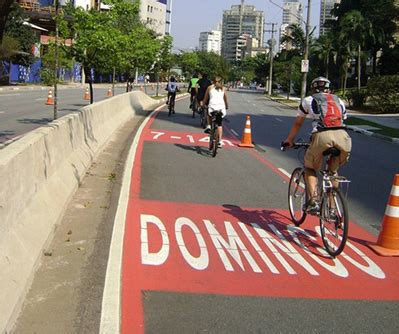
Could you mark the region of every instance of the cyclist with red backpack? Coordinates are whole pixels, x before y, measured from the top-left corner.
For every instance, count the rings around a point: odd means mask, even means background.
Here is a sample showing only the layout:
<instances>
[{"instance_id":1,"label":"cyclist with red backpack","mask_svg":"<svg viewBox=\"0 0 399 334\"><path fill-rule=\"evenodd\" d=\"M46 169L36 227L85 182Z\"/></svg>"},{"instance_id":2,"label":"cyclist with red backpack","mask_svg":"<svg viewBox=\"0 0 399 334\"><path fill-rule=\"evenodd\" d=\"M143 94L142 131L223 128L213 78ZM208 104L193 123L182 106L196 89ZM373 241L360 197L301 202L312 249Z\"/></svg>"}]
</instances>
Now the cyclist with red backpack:
<instances>
[{"instance_id":1,"label":"cyclist with red backpack","mask_svg":"<svg viewBox=\"0 0 399 334\"><path fill-rule=\"evenodd\" d=\"M312 94L301 101L298 110L297 117L283 145L290 147L292 146L295 138L308 115L313 119L311 143L305 154L304 160L305 170L305 178L309 191L309 200L307 212L311 214L316 214L320 208L320 204L318 200L316 191L317 187L317 179L315 171L321 169L323 158L323 152L329 148L334 147L340 150L340 155L332 158L329 164L329 170L334 173L337 173L339 167L348 161L351 149L351 139L346 130L343 122L347 117L345 106L343 102L338 96L331 94L330 89L330 81L323 77L318 77L311 82Z\"/></svg>"}]
</instances>

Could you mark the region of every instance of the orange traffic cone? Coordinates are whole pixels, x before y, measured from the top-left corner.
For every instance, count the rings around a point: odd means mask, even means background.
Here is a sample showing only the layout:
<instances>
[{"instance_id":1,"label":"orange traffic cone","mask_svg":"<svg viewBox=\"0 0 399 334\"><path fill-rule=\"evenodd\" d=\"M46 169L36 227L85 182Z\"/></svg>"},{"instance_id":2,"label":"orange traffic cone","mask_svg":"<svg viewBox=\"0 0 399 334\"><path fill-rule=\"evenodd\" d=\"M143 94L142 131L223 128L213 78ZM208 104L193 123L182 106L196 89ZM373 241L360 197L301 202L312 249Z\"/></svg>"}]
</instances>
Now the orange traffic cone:
<instances>
[{"instance_id":1,"label":"orange traffic cone","mask_svg":"<svg viewBox=\"0 0 399 334\"><path fill-rule=\"evenodd\" d=\"M107 92L107 96L109 97L112 97L113 95L111 87L110 86Z\"/></svg>"},{"instance_id":2,"label":"orange traffic cone","mask_svg":"<svg viewBox=\"0 0 399 334\"><path fill-rule=\"evenodd\" d=\"M54 105L54 102L52 94L52 90L50 89L49 88L48 95L46 105Z\"/></svg>"},{"instance_id":3,"label":"orange traffic cone","mask_svg":"<svg viewBox=\"0 0 399 334\"><path fill-rule=\"evenodd\" d=\"M86 88L84 96L84 100L90 100L90 95L89 90L90 89Z\"/></svg>"},{"instance_id":4,"label":"orange traffic cone","mask_svg":"<svg viewBox=\"0 0 399 334\"><path fill-rule=\"evenodd\" d=\"M252 144L251 133L251 129L250 116L248 115L247 114L246 119L245 126L241 142L238 146L243 147L253 148L255 146Z\"/></svg>"},{"instance_id":5,"label":"orange traffic cone","mask_svg":"<svg viewBox=\"0 0 399 334\"><path fill-rule=\"evenodd\" d=\"M384 216L381 232L380 233L376 244L367 244L372 249L378 254L384 256L399 256L399 174L395 174L394 180L392 188Z\"/></svg>"}]
</instances>

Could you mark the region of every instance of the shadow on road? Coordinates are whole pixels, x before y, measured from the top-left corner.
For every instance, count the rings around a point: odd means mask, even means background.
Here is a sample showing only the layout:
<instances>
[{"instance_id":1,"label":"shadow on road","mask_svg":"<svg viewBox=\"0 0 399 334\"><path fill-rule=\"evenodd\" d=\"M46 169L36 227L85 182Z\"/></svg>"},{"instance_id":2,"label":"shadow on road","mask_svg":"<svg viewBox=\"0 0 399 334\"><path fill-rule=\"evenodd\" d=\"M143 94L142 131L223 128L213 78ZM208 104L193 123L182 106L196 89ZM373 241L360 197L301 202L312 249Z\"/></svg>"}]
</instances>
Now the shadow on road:
<instances>
[{"instance_id":1,"label":"shadow on road","mask_svg":"<svg viewBox=\"0 0 399 334\"><path fill-rule=\"evenodd\" d=\"M25 118L23 119L18 119L18 122L24 124L35 124L44 125L49 123L53 121L53 119L49 118L33 119Z\"/></svg>"},{"instance_id":2,"label":"shadow on road","mask_svg":"<svg viewBox=\"0 0 399 334\"><path fill-rule=\"evenodd\" d=\"M316 249L321 247L323 248L320 237L314 230L302 228L309 235L317 239L318 242L313 241L308 237L301 233L295 233L298 240L301 245L298 245L292 238L288 232L287 226L291 224L291 220L288 214L283 214L274 210L262 209L243 209L237 205L225 204L222 206L225 208L224 212L229 215L233 216L246 225L257 228L261 228L262 232L260 233L268 240L268 234L274 235L276 240L285 240L291 244L301 248L306 248L315 255L322 258L330 258L329 255L324 256Z\"/></svg>"},{"instance_id":3,"label":"shadow on road","mask_svg":"<svg viewBox=\"0 0 399 334\"><path fill-rule=\"evenodd\" d=\"M185 150L196 152L198 154L202 156L208 157L208 158L212 157L210 151L206 147L196 146L190 146L179 144L175 144L175 146Z\"/></svg>"}]
</instances>

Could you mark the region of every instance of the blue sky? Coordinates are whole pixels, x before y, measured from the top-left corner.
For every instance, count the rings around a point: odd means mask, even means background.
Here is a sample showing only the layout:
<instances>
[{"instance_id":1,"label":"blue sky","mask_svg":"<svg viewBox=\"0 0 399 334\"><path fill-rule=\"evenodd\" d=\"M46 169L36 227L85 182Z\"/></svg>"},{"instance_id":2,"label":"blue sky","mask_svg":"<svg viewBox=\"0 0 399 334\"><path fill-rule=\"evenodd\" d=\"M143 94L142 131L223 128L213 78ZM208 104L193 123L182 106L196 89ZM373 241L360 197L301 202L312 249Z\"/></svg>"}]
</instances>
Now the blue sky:
<instances>
[{"instance_id":1,"label":"blue sky","mask_svg":"<svg viewBox=\"0 0 399 334\"><path fill-rule=\"evenodd\" d=\"M222 21L223 10L230 9L232 5L237 5L242 2L239 0L173 0L172 17L172 26L171 33L174 39L174 49L186 49L198 47L199 32L208 31L214 29L218 23ZM245 0L245 4L255 6L257 10L261 10L265 12L265 22L276 22L281 25L282 15L282 9L274 5L268 0ZM319 21L320 4L320 0L312 0L311 11L311 23L312 27L318 25ZM302 0L303 8L303 14L305 20L306 18L306 10L305 6L306 0ZM284 1L282 0L274 0L272 1L282 6ZM266 40L270 38L270 32L265 35ZM318 35L318 26L316 32Z\"/></svg>"}]
</instances>

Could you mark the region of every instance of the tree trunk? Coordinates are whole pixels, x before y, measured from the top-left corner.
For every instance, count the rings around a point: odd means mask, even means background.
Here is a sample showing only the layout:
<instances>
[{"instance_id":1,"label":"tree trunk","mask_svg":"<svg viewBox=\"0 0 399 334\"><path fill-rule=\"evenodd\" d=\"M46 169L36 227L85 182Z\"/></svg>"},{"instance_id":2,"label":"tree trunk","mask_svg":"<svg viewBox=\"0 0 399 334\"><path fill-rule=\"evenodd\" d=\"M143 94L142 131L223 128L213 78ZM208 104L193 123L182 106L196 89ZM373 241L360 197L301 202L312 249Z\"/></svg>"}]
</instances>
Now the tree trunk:
<instances>
[{"instance_id":1,"label":"tree trunk","mask_svg":"<svg viewBox=\"0 0 399 334\"><path fill-rule=\"evenodd\" d=\"M90 104L94 103L93 102L93 92L92 77L91 72L89 67L85 66L84 65L84 70L86 78L87 78L89 83L90 99Z\"/></svg>"},{"instance_id":2,"label":"tree trunk","mask_svg":"<svg viewBox=\"0 0 399 334\"><path fill-rule=\"evenodd\" d=\"M373 49L373 55L372 72L375 76L376 73L377 63L377 49Z\"/></svg>"},{"instance_id":3,"label":"tree trunk","mask_svg":"<svg viewBox=\"0 0 399 334\"><path fill-rule=\"evenodd\" d=\"M345 97L346 90L347 80L348 74L347 74L349 63L348 61L345 61L344 70L344 81L343 90L343 94Z\"/></svg>"},{"instance_id":4,"label":"tree trunk","mask_svg":"<svg viewBox=\"0 0 399 334\"><path fill-rule=\"evenodd\" d=\"M326 69L325 76L328 80L329 74L329 58L330 56L328 52L326 60Z\"/></svg>"},{"instance_id":5,"label":"tree trunk","mask_svg":"<svg viewBox=\"0 0 399 334\"><path fill-rule=\"evenodd\" d=\"M358 78L358 90L360 90L361 86L361 48L359 44L358 49L358 59L357 64L358 62L357 66Z\"/></svg>"}]
</instances>

